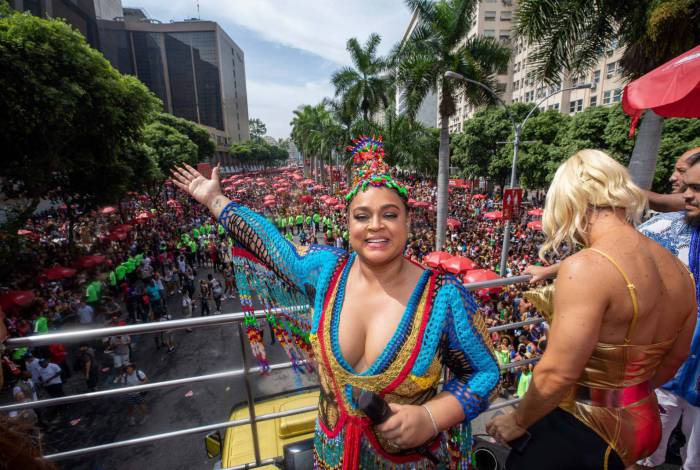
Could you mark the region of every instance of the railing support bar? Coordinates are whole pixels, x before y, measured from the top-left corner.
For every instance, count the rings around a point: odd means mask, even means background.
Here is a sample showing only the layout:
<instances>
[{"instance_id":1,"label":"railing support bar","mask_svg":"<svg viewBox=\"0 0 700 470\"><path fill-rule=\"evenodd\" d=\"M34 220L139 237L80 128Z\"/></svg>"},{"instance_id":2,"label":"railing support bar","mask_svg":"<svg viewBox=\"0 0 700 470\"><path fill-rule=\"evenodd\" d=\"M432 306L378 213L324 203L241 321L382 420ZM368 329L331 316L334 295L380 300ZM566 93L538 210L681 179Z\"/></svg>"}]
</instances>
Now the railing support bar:
<instances>
[{"instance_id":1,"label":"railing support bar","mask_svg":"<svg viewBox=\"0 0 700 470\"><path fill-rule=\"evenodd\" d=\"M256 466L259 465L261 460L260 455L257 424L255 408L250 382L247 351L245 346L244 333L243 327L241 323L236 324L238 328L242 357L244 369L243 374L248 404L249 416L251 424L251 428Z\"/></svg>"}]
</instances>

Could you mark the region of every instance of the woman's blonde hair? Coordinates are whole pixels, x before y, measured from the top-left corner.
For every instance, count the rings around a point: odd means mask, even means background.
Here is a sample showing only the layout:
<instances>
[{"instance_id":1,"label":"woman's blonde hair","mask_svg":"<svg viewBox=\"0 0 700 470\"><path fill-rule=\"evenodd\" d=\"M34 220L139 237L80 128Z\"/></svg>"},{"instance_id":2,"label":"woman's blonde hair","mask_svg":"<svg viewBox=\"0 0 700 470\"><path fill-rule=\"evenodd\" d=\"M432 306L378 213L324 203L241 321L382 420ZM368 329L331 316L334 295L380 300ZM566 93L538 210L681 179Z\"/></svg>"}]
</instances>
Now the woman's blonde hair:
<instances>
[{"instance_id":1,"label":"woman's blonde hair","mask_svg":"<svg viewBox=\"0 0 700 470\"><path fill-rule=\"evenodd\" d=\"M546 239L538 253L543 260L545 254L551 251L560 256L560 248L565 245L572 251L579 246L585 246L587 242L585 235L588 224L589 209L598 207L613 208L624 208L627 221L633 224L637 224L647 205L647 199L643 191L632 181L626 168L602 151L590 149L584 149L576 153L559 166L547 193L542 226Z\"/></svg>"}]
</instances>

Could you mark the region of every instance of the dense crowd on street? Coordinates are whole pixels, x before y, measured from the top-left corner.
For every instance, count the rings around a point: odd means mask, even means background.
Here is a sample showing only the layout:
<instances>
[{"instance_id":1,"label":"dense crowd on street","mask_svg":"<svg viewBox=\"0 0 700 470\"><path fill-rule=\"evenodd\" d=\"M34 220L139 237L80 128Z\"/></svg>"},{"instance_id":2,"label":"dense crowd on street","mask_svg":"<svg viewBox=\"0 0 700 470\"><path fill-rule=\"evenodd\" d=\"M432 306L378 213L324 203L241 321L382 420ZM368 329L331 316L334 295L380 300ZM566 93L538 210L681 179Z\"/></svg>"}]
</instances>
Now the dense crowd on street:
<instances>
[{"instance_id":1,"label":"dense crowd on street","mask_svg":"<svg viewBox=\"0 0 700 470\"><path fill-rule=\"evenodd\" d=\"M157 198L132 193L119 206L83 213L78 208L59 206L33 216L21 232L22 248L17 255L19 268L0 292L6 325L11 338L71 329L114 326L222 313L222 301L237 296L231 250L233 243L224 229L197 204L168 184ZM122 385L136 385L148 382L147 370L141 365L150 358L135 356L131 336L118 335L68 348L60 344L8 350L2 358L4 376L16 403L65 395L63 384L73 374L85 385L75 393ZM266 216L288 240L303 245L321 243L349 249L343 184L321 185L296 173L294 189L278 173L234 176L225 189L230 196ZM444 252L469 258L480 268L498 272L504 222L483 217L499 207L498 196L479 194L479 190L462 185L450 188L450 218L460 221L448 231ZM411 190L411 231L405 255L420 264L434 248L436 189L434 181L410 175L402 175ZM523 298L524 284L476 292L478 303L490 327L535 317L535 308ZM540 323L491 335L500 364L535 357L546 348L546 329ZM506 276L521 274L525 266L536 262L541 233L526 226L531 219L524 211L512 226L512 247ZM503 372L503 390L522 395L530 381L532 365ZM61 424L61 412L12 411L9 418L33 425ZM148 411L141 393L126 396L129 425L147 419ZM156 347L164 354L173 354L178 346L171 331L155 335ZM529 208L542 204L542 192L527 194ZM196 272L204 267L212 272L204 277Z\"/></svg>"}]
</instances>

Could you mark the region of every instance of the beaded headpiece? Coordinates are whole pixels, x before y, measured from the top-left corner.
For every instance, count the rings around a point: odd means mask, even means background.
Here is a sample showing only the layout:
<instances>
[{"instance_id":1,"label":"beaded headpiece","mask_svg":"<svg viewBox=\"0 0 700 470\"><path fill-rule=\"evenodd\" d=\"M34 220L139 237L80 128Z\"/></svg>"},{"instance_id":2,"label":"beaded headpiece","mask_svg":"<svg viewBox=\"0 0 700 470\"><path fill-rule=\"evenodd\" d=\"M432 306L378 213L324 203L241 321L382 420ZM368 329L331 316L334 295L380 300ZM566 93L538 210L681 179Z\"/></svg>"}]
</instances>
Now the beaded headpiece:
<instances>
[{"instance_id":1,"label":"beaded headpiece","mask_svg":"<svg viewBox=\"0 0 700 470\"><path fill-rule=\"evenodd\" d=\"M408 200L408 192L406 188L395 181L390 173L389 167L384 160L384 151L382 137L368 136L364 135L352 140L352 145L347 146L346 150L352 153L353 163L353 184L352 188L345 197L346 202L349 202L357 195L358 191L365 191L368 186L381 187L386 187L395 190L404 200Z\"/></svg>"}]
</instances>

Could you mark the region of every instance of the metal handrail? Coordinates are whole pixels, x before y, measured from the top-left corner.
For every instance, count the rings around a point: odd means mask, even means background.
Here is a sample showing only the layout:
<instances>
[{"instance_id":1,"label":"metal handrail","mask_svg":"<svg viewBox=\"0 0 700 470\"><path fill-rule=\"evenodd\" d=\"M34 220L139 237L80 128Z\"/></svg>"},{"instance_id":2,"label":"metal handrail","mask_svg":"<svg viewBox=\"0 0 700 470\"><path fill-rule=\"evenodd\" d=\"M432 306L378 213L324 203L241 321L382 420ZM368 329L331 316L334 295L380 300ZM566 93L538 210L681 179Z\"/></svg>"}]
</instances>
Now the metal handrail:
<instances>
[{"instance_id":1,"label":"metal handrail","mask_svg":"<svg viewBox=\"0 0 700 470\"><path fill-rule=\"evenodd\" d=\"M245 314L240 312L226 314L143 324L80 330L9 339L5 345L12 348L85 340L118 335L160 332L186 328L214 326L239 322L245 319ZM10 405L0 406L0 411L6 411L53 406L88 399L94 399L158 389L190 383L207 381L244 375L251 372L261 372L260 366L247 369L237 369L198 376L94 392ZM238 426L280 417L289 416L317 410L317 405L250 418L202 426L78 449L44 456L45 459L58 460L116 448L125 447L185 435ZM468 291L528 281L531 276L517 276L475 283L465 284ZM488 328L489 332L502 331L544 321L540 317L524 321ZM269 313L305 310L309 305L300 305L287 308L278 308L267 310L257 310L251 313L257 318L263 318ZM256 462L229 468L234 469L254 468L269 463L275 463L274 459L261 460L256 452ZM538 361L540 356L503 365L499 368L508 370ZM520 398L491 406L489 410L499 409L517 403ZM291 361L270 366L271 371L293 367Z\"/></svg>"}]
</instances>

